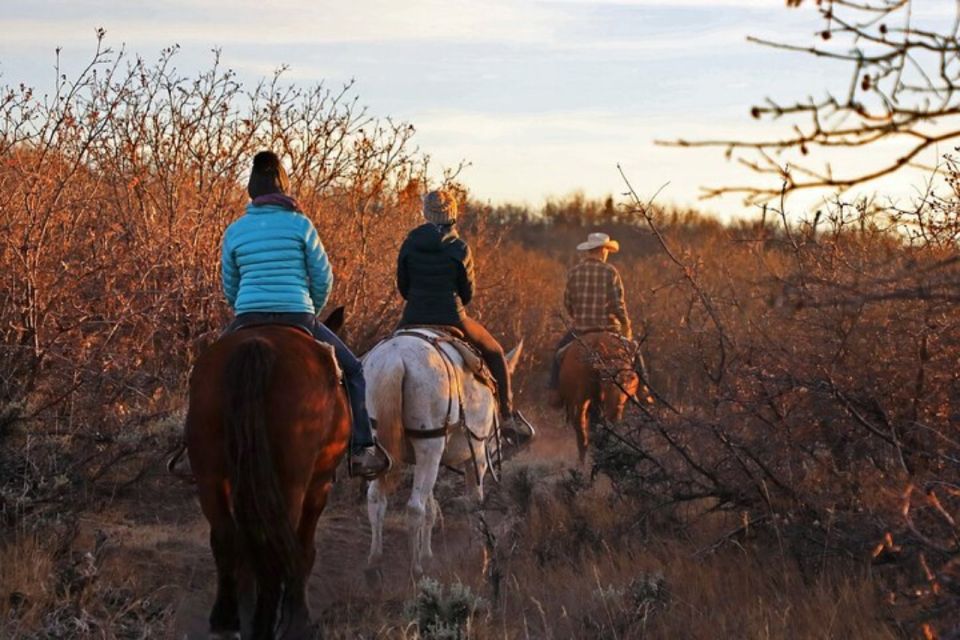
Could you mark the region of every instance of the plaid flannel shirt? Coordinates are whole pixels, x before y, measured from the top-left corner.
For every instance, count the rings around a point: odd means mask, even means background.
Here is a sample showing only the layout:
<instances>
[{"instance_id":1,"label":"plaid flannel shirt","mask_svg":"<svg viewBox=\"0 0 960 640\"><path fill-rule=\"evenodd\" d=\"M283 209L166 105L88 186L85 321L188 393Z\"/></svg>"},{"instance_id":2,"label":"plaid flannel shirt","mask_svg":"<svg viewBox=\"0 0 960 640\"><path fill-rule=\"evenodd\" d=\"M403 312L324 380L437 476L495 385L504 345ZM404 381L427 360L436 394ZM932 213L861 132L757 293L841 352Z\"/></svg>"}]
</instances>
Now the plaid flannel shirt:
<instances>
[{"instance_id":1,"label":"plaid flannel shirt","mask_svg":"<svg viewBox=\"0 0 960 640\"><path fill-rule=\"evenodd\" d=\"M586 258L569 270L564 298L564 307L572 320L574 329L579 331L596 330L609 330L630 338L632 334L630 321L627 314L621 277L615 267L594 258Z\"/></svg>"}]
</instances>

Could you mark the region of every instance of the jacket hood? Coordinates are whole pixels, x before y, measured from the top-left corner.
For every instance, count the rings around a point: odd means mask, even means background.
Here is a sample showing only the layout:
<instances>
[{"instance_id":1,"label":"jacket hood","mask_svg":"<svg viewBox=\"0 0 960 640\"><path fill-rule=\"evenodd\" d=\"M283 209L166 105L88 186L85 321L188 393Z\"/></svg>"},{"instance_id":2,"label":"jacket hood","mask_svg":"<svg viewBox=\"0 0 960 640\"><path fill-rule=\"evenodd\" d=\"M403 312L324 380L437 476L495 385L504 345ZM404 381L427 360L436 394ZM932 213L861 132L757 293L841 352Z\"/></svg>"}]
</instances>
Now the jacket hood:
<instances>
[{"instance_id":1,"label":"jacket hood","mask_svg":"<svg viewBox=\"0 0 960 640\"><path fill-rule=\"evenodd\" d=\"M260 204L252 201L246 204L245 213L252 215L278 213L286 213L302 215L299 211L282 205L273 203L265 204Z\"/></svg>"},{"instance_id":2,"label":"jacket hood","mask_svg":"<svg viewBox=\"0 0 960 640\"><path fill-rule=\"evenodd\" d=\"M439 253L449 249L449 246L459 239L459 235L453 226L447 225L440 226L432 223L426 223L414 229L409 235L409 242L414 250L427 253Z\"/></svg>"}]
</instances>

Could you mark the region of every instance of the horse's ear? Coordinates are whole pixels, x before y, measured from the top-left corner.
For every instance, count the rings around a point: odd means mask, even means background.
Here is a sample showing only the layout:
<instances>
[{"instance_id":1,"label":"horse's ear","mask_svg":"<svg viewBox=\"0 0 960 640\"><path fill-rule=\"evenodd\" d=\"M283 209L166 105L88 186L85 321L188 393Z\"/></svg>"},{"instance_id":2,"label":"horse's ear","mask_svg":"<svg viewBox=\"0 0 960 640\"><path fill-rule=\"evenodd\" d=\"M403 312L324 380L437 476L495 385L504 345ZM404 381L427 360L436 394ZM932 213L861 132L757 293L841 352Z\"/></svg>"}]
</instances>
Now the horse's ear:
<instances>
[{"instance_id":1,"label":"horse's ear","mask_svg":"<svg viewBox=\"0 0 960 640\"><path fill-rule=\"evenodd\" d=\"M323 322L324 325L334 333L339 333L343 327L345 319L345 306L339 306L332 311Z\"/></svg>"},{"instance_id":2,"label":"horse's ear","mask_svg":"<svg viewBox=\"0 0 960 640\"><path fill-rule=\"evenodd\" d=\"M506 354L506 359L508 371L512 375L515 370L520 358L523 348L523 340L521 339L519 343L510 352Z\"/></svg>"}]
</instances>

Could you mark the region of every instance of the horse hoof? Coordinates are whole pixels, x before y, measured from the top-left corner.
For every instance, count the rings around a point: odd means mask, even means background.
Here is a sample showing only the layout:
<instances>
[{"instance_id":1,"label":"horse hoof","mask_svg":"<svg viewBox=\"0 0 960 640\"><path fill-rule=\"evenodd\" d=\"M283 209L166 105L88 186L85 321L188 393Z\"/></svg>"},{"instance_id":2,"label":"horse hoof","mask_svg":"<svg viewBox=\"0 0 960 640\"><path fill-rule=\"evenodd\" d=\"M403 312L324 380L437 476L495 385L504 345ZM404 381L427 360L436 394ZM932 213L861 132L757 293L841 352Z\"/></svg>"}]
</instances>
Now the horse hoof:
<instances>
[{"instance_id":1,"label":"horse hoof","mask_svg":"<svg viewBox=\"0 0 960 640\"><path fill-rule=\"evenodd\" d=\"M365 569L364 574L366 582L369 588L374 589L378 589L382 588L383 582L383 572L381 568L377 567L369 567Z\"/></svg>"},{"instance_id":2,"label":"horse hoof","mask_svg":"<svg viewBox=\"0 0 960 640\"><path fill-rule=\"evenodd\" d=\"M295 625L286 631L279 637L283 640L320 640L322 637L322 630L319 623L312 623L308 621Z\"/></svg>"}]
</instances>

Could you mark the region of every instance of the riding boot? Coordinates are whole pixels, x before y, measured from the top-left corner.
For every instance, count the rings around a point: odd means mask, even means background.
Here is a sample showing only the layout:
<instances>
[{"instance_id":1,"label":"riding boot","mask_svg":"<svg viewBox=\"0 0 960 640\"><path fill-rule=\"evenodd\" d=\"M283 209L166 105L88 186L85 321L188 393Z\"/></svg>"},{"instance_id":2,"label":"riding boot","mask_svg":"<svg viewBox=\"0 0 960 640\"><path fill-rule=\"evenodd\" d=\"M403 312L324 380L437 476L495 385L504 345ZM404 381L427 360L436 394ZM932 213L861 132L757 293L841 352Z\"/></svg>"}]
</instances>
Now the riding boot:
<instances>
[{"instance_id":1,"label":"riding boot","mask_svg":"<svg viewBox=\"0 0 960 640\"><path fill-rule=\"evenodd\" d=\"M344 388L347 394L353 420L350 441L350 459L348 467L351 476L359 476L369 480L375 479L391 469L393 462L388 452L377 442L373 427L373 423L366 411L365 403L357 398L357 389L351 389L350 379L345 377Z\"/></svg>"},{"instance_id":2,"label":"riding boot","mask_svg":"<svg viewBox=\"0 0 960 640\"><path fill-rule=\"evenodd\" d=\"M362 376L359 383L356 375L351 376L345 372L343 385L347 395L352 415L352 425L350 443L350 457L348 469L351 476L358 476L368 480L373 480L390 470L393 463L389 454L376 440L372 422L366 409Z\"/></svg>"}]
</instances>

